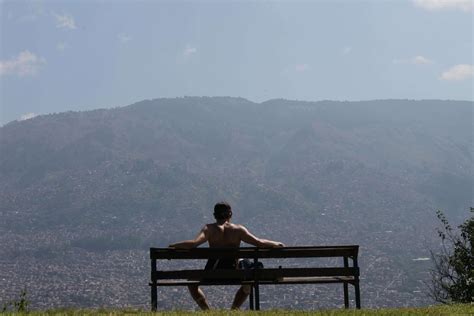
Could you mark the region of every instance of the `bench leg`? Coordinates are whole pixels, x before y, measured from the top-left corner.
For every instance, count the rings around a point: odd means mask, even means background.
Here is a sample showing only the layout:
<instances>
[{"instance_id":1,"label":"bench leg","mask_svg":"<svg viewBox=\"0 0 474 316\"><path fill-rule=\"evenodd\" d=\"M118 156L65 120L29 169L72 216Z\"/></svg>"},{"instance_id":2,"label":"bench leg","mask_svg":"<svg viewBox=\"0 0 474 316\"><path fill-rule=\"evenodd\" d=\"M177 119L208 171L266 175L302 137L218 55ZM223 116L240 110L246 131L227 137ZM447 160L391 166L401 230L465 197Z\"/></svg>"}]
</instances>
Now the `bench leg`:
<instances>
[{"instance_id":1,"label":"bench leg","mask_svg":"<svg viewBox=\"0 0 474 316\"><path fill-rule=\"evenodd\" d=\"M349 304L348 289L348 283L346 282L343 283L344 295L344 306L346 309L349 308Z\"/></svg>"},{"instance_id":2,"label":"bench leg","mask_svg":"<svg viewBox=\"0 0 474 316\"><path fill-rule=\"evenodd\" d=\"M361 307L360 290L359 285L359 280L356 280L355 285L355 292L356 308L358 309L362 308Z\"/></svg>"},{"instance_id":3,"label":"bench leg","mask_svg":"<svg viewBox=\"0 0 474 316\"><path fill-rule=\"evenodd\" d=\"M255 308L256 310L260 310L260 306L259 291L259 285L257 282L255 285Z\"/></svg>"},{"instance_id":4,"label":"bench leg","mask_svg":"<svg viewBox=\"0 0 474 316\"><path fill-rule=\"evenodd\" d=\"M156 285L152 285L151 288L151 310L154 312L158 311L157 310L157 287Z\"/></svg>"},{"instance_id":5,"label":"bench leg","mask_svg":"<svg viewBox=\"0 0 474 316\"><path fill-rule=\"evenodd\" d=\"M356 304L356 308L359 309L361 308L360 292L359 281L359 273L357 273L357 275L355 278L354 286L355 290L355 296ZM353 256L353 266L354 268L358 268L358 260L356 255L354 258Z\"/></svg>"},{"instance_id":6,"label":"bench leg","mask_svg":"<svg viewBox=\"0 0 474 316\"><path fill-rule=\"evenodd\" d=\"M151 288L151 310L154 311L152 312L157 311L157 293L156 274L157 269L156 264L156 259L152 259L151 262L151 279L152 283Z\"/></svg>"},{"instance_id":7,"label":"bench leg","mask_svg":"<svg viewBox=\"0 0 474 316\"><path fill-rule=\"evenodd\" d=\"M249 308L250 310L254 310L254 289L253 284L250 289L249 304Z\"/></svg>"},{"instance_id":8,"label":"bench leg","mask_svg":"<svg viewBox=\"0 0 474 316\"><path fill-rule=\"evenodd\" d=\"M344 295L344 306L346 309L349 308L349 304L348 289L348 283L346 282L343 283ZM344 256L343 261L344 267L347 268L349 267L348 261L348 257L346 256Z\"/></svg>"}]
</instances>

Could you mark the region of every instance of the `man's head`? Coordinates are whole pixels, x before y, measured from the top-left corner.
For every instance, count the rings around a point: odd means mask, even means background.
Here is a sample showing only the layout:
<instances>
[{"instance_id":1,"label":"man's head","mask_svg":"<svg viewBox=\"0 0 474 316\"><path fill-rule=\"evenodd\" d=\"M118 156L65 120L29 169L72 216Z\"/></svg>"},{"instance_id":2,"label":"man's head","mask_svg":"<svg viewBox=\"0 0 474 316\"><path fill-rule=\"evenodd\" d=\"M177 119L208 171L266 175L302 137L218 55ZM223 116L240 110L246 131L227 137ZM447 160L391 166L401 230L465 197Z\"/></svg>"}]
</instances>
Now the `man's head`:
<instances>
[{"instance_id":1,"label":"man's head","mask_svg":"<svg viewBox=\"0 0 474 316\"><path fill-rule=\"evenodd\" d=\"M230 205L226 202L218 202L214 207L214 216L216 220L229 220L232 216L232 210Z\"/></svg>"}]
</instances>

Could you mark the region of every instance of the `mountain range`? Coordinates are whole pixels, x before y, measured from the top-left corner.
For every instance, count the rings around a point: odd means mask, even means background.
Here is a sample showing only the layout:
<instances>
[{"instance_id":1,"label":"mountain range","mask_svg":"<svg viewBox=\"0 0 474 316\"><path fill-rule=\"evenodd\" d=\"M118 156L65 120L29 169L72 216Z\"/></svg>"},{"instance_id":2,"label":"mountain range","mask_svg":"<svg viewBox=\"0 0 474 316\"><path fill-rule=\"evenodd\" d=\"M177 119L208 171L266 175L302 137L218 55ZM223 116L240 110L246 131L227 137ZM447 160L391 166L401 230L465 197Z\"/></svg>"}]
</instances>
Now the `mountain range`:
<instances>
[{"instance_id":1,"label":"mountain range","mask_svg":"<svg viewBox=\"0 0 474 316\"><path fill-rule=\"evenodd\" d=\"M212 206L223 199L232 204L235 222L242 223L258 236L281 241L288 245L359 244L364 306L406 306L432 303L425 291L431 266L430 253L440 248L435 210L442 209L455 224L463 221L473 203L473 102L441 100L380 100L355 102L327 101L309 102L278 99L255 103L242 98L220 97L185 97L181 98L145 100L125 107L43 115L28 120L11 122L0 128L0 280L0 301L11 299L23 286L28 289L33 306L41 308L61 306L148 306L148 247L163 247L174 241L192 238L204 223L212 221ZM268 306L316 308L341 305L332 287L311 288L309 292L296 286L286 300L269 299ZM165 291L160 304L177 308L168 298L178 294ZM184 308L193 306L184 290L179 292ZM214 296L225 295L226 289L209 293ZM270 289L271 297L278 297L278 289ZM318 293L318 303L314 303L314 293ZM103 284L114 282L112 289Z\"/></svg>"}]
</instances>

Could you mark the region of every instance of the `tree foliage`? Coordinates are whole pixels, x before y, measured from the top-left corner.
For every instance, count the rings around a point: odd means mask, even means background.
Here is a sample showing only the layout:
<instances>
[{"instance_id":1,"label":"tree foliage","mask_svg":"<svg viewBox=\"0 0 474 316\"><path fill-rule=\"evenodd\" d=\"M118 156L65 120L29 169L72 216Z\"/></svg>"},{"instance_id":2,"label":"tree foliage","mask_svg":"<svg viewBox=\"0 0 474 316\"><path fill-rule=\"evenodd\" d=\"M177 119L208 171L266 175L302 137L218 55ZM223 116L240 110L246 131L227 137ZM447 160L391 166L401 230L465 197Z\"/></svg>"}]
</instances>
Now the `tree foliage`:
<instances>
[{"instance_id":1,"label":"tree foliage","mask_svg":"<svg viewBox=\"0 0 474 316\"><path fill-rule=\"evenodd\" d=\"M431 272L432 278L432 285L430 291L431 296L438 302L447 303L456 302L467 303L474 302L474 215L458 226L459 232L452 228L442 211L437 211L437 216L440 220L443 226L438 232L442 242L442 248L440 253L431 253L434 260L434 268ZM471 207L470 211L474 213L474 208Z\"/></svg>"}]
</instances>

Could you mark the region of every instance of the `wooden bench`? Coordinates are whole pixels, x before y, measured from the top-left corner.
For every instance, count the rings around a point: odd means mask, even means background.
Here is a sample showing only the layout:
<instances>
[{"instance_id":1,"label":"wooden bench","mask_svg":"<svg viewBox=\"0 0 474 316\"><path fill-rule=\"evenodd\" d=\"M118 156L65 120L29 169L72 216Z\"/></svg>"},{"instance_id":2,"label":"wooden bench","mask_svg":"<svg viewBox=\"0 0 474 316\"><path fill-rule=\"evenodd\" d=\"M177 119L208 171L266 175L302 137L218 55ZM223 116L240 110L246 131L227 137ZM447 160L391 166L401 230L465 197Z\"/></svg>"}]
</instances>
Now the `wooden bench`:
<instances>
[{"instance_id":1,"label":"wooden bench","mask_svg":"<svg viewBox=\"0 0 474 316\"><path fill-rule=\"evenodd\" d=\"M354 285L356 309L360 309L359 269L358 264L358 245L351 245L347 246L318 246L271 248L255 248L251 247L237 248L204 248L184 249L162 248L150 248L151 270L151 311L157 311L157 286L185 286L194 284L201 285L238 285L249 284L252 288L249 301L251 309L260 310L259 286L270 284L304 284L343 283L344 303L345 308L349 308L349 297L348 284ZM312 267L292 268L279 267L273 268L267 267L248 270L177 270L169 271L159 270L157 266L157 260L188 259L233 258L245 258L252 259L256 264L261 259L273 258L277 259L296 258L333 258L331 257L341 258L341 265L326 267ZM352 266L349 266L349 259L352 259Z\"/></svg>"}]
</instances>

